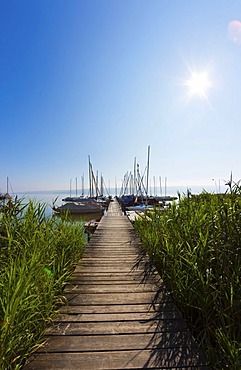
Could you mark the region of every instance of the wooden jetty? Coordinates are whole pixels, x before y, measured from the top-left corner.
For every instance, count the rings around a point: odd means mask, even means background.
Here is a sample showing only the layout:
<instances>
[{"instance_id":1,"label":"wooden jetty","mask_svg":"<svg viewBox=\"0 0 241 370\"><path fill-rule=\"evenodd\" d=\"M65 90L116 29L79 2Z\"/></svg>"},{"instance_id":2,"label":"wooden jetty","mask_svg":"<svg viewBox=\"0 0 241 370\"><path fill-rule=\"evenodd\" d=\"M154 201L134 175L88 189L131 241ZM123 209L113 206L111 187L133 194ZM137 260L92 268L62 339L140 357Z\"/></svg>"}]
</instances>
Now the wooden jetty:
<instances>
[{"instance_id":1,"label":"wooden jetty","mask_svg":"<svg viewBox=\"0 0 241 370\"><path fill-rule=\"evenodd\" d=\"M119 204L115 201L110 204L107 215L103 216L99 225L90 241L80 262L76 268L71 281L66 287L64 294L69 303L61 308L53 326L49 327L46 333L47 343L30 358L24 369L29 370L55 370L62 369L75 370L110 369L209 369L201 352L193 339L181 314L173 303L170 296L166 290L161 279L142 250L140 243L128 218L122 214Z\"/></svg>"}]
</instances>

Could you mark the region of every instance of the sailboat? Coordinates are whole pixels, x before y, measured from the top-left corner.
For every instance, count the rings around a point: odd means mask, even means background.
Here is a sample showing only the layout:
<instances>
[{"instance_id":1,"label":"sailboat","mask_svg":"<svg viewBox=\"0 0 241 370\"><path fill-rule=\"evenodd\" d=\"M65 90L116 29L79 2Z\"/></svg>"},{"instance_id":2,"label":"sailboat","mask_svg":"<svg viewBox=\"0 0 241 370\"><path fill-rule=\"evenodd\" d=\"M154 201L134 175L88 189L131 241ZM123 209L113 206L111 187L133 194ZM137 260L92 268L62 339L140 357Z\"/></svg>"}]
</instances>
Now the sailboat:
<instances>
[{"instance_id":1,"label":"sailboat","mask_svg":"<svg viewBox=\"0 0 241 370\"><path fill-rule=\"evenodd\" d=\"M123 190L123 194L121 195L119 199L124 209L128 211L144 212L144 211L152 209L154 207L158 207L164 209L166 202L172 201L177 199L177 197L169 196L166 195L164 196L149 195L149 178L150 156L150 145L148 146L147 161L147 165L145 169L143 174L140 173L140 169L139 164L136 163L136 157L134 163L134 177L131 172L125 175L121 191ZM130 187L130 193L126 194L128 187ZM146 173L146 184L144 179Z\"/></svg>"},{"instance_id":2,"label":"sailboat","mask_svg":"<svg viewBox=\"0 0 241 370\"><path fill-rule=\"evenodd\" d=\"M58 207L53 208L55 212L60 213L65 213L69 212L71 214L84 214L99 213L103 216L105 208L100 204L99 204L94 200L89 200L87 201L83 201L73 202L75 201L68 202Z\"/></svg>"},{"instance_id":3,"label":"sailboat","mask_svg":"<svg viewBox=\"0 0 241 370\"><path fill-rule=\"evenodd\" d=\"M72 196L62 199L66 203L58 207L53 207L53 210L58 213L64 213L68 212L71 214L86 214L99 213L101 217L104 213L107 204L104 198L100 196L102 195L99 190L97 182L93 171L93 167L90 161L90 156L89 159L89 173L90 189L90 193L89 197L84 197L82 191L82 196L78 197L77 194L77 180L76 183L76 197L72 197ZM94 195L94 188L97 191Z\"/></svg>"}]
</instances>

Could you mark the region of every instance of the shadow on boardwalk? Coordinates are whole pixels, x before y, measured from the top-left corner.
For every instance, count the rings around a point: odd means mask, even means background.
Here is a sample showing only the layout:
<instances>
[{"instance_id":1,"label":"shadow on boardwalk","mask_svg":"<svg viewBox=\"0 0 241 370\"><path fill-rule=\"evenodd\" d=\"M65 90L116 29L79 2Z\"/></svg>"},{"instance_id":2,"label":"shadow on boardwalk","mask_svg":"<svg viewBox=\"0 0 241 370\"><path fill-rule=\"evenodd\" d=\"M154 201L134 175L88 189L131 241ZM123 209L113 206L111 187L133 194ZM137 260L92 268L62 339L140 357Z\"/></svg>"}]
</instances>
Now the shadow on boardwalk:
<instances>
[{"instance_id":1,"label":"shadow on boardwalk","mask_svg":"<svg viewBox=\"0 0 241 370\"><path fill-rule=\"evenodd\" d=\"M156 291L150 304L149 309L154 311L152 317L144 321L145 323L149 322L154 331L146 347L151 349L148 360L144 364L143 368L155 367L158 369L169 369L173 368L182 369L202 369L210 370L203 352L199 347L192 336L183 318L181 313L175 305L170 294L166 288L161 278L146 252L140 245L140 250L131 271L141 270L140 279L143 284L152 282L156 287ZM138 243L138 236L135 241ZM162 351L168 348L168 351Z\"/></svg>"}]
</instances>

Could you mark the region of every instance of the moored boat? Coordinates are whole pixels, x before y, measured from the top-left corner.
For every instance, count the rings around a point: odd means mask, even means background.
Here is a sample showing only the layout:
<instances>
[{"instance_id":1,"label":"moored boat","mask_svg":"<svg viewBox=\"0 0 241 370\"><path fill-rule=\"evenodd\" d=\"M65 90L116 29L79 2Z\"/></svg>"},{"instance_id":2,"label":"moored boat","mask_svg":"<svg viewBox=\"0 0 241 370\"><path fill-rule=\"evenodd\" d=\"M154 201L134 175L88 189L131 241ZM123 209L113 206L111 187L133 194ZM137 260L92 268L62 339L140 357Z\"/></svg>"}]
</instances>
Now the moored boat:
<instances>
[{"instance_id":1,"label":"moored boat","mask_svg":"<svg viewBox=\"0 0 241 370\"><path fill-rule=\"evenodd\" d=\"M53 207L53 210L58 213L65 213L69 212L71 214L87 214L101 212L99 213L103 214L105 209L100 203L99 205L96 201L90 200L87 202L72 202L74 201L69 202L57 207Z\"/></svg>"},{"instance_id":2,"label":"moored boat","mask_svg":"<svg viewBox=\"0 0 241 370\"><path fill-rule=\"evenodd\" d=\"M153 206L151 205L141 204L137 204L139 205L129 206L125 207L127 211L143 212L147 211L148 210L153 209Z\"/></svg>"}]
</instances>

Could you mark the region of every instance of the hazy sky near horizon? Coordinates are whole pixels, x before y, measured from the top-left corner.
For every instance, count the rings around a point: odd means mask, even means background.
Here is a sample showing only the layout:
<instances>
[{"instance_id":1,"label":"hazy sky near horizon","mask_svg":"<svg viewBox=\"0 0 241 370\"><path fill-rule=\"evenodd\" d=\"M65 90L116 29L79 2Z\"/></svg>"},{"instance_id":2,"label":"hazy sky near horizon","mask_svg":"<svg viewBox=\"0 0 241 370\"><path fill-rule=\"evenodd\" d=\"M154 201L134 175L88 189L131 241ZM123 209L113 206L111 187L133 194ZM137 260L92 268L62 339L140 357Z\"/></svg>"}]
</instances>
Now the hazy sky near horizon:
<instances>
[{"instance_id":1,"label":"hazy sky near horizon","mask_svg":"<svg viewBox=\"0 0 241 370\"><path fill-rule=\"evenodd\" d=\"M146 166L148 144L151 148L150 165L150 176L167 178L170 185L200 185L229 179L232 170L234 180L241 179L241 144L241 1L231 0L5 0L0 0L0 124L1 131L0 152L0 191L5 191L7 175L15 192L31 190L68 189L70 180L88 173L88 154L95 170L103 174L106 183L120 183L125 173L132 170L135 156L143 172ZM193 72L199 75L205 73L208 77L208 86L203 94L191 93L188 87Z\"/></svg>"}]
</instances>

